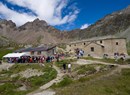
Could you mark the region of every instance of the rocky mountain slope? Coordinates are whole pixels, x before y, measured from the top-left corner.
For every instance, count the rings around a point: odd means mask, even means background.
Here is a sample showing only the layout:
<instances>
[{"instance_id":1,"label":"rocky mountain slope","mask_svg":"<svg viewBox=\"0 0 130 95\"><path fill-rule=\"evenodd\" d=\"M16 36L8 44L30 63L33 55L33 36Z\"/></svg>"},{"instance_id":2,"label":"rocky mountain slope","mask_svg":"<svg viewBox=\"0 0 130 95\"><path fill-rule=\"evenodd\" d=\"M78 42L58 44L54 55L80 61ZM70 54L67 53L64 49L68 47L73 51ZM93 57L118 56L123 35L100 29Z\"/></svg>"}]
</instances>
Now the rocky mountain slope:
<instances>
[{"instance_id":1,"label":"rocky mountain slope","mask_svg":"<svg viewBox=\"0 0 130 95\"><path fill-rule=\"evenodd\" d=\"M10 42L9 41L8 39L2 36L0 36L0 47L7 46L8 46Z\"/></svg>"},{"instance_id":2,"label":"rocky mountain slope","mask_svg":"<svg viewBox=\"0 0 130 95\"><path fill-rule=\"evenodd\" d=\"M109 35L113 35L118 33L119 34L127 30L130 26L130 6L127 7L127 8L120 11L118 11L106 16L103 18L99 20L94 24L90 26L86 29L82 30L74 30L69 32L69 38L82 39L84 39L92 37L104 36ZM130 35L128 36L127 33L130 32L130 31L126 31L128 32L123 36L128 38ZM126 34L127 36L125 36Z\"/></svg>"},{"instance_id":3,"label":"rocky mountain slope","mask_svg":"<svg viewBox=\"0 0 130 95\"><path fill-rule=\"evenodd\" d=\"M58 38L55 36L60 34L60 31L49 25L44 21L42 20L37 19L32 22L28 22L21 26L20 27L16 27L15 23L11 22L13 21L1 20L0 23L0 35L18 43L31 44L39 44L43 43L46 44L50 43L54 43L54 44L60 41L60 39L56 39Z\"/></svg>"},{"instance_id":4,"label":"rocky mountain slope","mask_svg":"<svg viewBox=\"0 0 130 95\"><path fill-rule=\"evenodd\" d=\"M79 29L70 31L62 32L59 30L47 24L45 21L37 19L32 22L28 22L23 25L19 27L18 27L11 21L4 20L0 20L0 43L7 43L7 39L14 42L28 44L47 44L51 43L55 44L58 43L62 43L70 41L77 40L86 39L92 37L97 37L111 35L115 35L120 37L124 37L128 38L129 41L130 39L129 37L130 33L130 6L127 7L127 8L120 11L115 12L106 16L102 19L99 20L94 24L90 26L86 29L82 30Z\"/></svg>"}]
</instances>

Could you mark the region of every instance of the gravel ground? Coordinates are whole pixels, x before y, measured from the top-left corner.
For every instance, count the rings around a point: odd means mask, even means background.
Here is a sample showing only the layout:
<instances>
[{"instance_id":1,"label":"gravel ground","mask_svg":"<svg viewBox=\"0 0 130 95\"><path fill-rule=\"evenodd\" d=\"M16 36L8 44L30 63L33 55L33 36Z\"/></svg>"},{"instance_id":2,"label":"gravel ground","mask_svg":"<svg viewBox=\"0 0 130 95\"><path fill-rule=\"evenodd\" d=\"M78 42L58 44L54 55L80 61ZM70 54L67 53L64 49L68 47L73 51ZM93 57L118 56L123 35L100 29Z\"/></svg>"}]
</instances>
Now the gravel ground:
<instances>
[{"instance_id":1,"label":"gravel ground","mask_svg":"<svg viewBox=\"0 0 130 95\"><path fill-rule=\"evenodd\" d=\"M3 63L1 64L0 65L0 71L5 70L7 70L15 64Z\"/></svg>"},{"instance_id":2,"label":"gravel ground","mask_svg":"<svg viewBox=\"0 0 130 95\"><path fill-rule=\"evenodd\" d=\"M36 69L27 69L27 70L20 72L21 73L11 75L11 77L15 77L19 75L22 77L27 78L29 78L33 76L37 76L44 75L44 73L43 72Z\"/></svg>"},{"instance_id":3,"label":"gravel ground","mask_svg":"<svg viewBox=\"0 0 130 95\"><path fill-rule=\"evenodd\" d=\"M55 95L55 92L51 90L47 90L45 91L43 91L32 95Z\"/></svg>"}]
</instances>

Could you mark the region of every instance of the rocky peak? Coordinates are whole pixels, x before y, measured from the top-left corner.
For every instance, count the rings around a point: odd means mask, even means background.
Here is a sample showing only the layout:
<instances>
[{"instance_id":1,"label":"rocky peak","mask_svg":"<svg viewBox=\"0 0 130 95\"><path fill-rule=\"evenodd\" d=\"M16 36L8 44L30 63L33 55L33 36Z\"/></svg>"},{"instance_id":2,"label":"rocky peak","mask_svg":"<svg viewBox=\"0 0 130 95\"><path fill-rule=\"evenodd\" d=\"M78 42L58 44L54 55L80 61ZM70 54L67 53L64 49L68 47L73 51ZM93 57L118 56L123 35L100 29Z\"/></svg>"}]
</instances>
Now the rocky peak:
<instances>
[{"instance_id":1,"label":"rocky peak","mask_svg":"<svg viewBox=\"0 0 130 95\"><path fill-rule=\"evenodd\" d=\"M122 10L122 12L126 14L130 14L130 4L126 9Z\"/></svg>"},{"instance_id":2,"label":"rocky peak","mask_svg":"<svg viewBox=\"0 0 130 95\"><path fill-rule=\"evenodd\" d=\"M33 23L34 25L45 26L45 27L49 25L45 22L47 21L41 20L39 20L38 18L34 20Z\"/></svg>"},{"instance_id":3,"label":"rocky peak","mask_svg":"<svg viewBox=\"0 0 130 95\"><path fill-rule=\"evenodd\" d=\"M27 30L36 31L36 32L44 30L48 28L50 26L43 20L39 20L38 18L36 19L32 22L28 22L23 25L19 27L19 31Z\"/></svg>"},{"instance_id":4,"label":"rocky peak","mask_svg":"<svg viewBox=\"0 0 130 95\"><path fill-rule=\"evenodd\" d=\"M13 20L7 20L1 19L0 22L0 28L8 27L11 28L16 28L16 24L13 22L11 21Z\"/></svg>"}]
</instances>

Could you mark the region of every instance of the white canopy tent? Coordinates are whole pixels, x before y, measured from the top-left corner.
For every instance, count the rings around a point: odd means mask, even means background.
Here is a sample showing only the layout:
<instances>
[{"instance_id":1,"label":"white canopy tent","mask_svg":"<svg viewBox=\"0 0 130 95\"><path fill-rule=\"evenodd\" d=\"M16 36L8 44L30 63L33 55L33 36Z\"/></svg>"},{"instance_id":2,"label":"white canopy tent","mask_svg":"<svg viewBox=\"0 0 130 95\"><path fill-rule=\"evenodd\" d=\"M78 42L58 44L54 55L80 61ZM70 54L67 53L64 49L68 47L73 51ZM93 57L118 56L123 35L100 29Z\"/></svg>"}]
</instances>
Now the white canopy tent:
<instances>
[{"instance_id":1,"label":"white canopy tent","mask_svg":"<svg viewBox=\"0 0 130 95\"><path fill-rule=\"evenodd\" d=\"M19 58L23 56L31 56L29 54L23 53L10 53L2 57L5 58Z\"/></svg>"}]
</instances>

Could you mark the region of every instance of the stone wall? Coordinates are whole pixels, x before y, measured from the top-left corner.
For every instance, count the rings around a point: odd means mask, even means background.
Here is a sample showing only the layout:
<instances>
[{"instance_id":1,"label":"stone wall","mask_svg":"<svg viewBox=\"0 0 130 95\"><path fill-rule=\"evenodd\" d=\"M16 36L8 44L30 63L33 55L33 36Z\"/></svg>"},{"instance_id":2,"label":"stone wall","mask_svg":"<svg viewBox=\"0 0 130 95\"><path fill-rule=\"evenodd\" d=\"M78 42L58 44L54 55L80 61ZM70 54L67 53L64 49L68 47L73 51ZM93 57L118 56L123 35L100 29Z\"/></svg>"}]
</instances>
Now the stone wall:
<instances>
[{"instance_id":1,"label":"stone wall","mask_svg":"<svg viewBox=\"0 0 130 95\"><path fill-rule=\"evenodd\" d=\"M74 43L71 43L66 46L66 49L68 52L75 53L75 49L80 48L78 49L82 49L84 51L84 55L86 56L90 55L94 57L103 57L104 54L107 54L108 56L108 57L112 58L114 57L114 53L117 53L122 54L122 53L126 55L128 55L127 52L126 43L126 39L122 38L118 39L120 38L111 38L107 39L94 40L90 41L83 41L82 43L82 41ZM94 48L94 51L91 50L91 48Z\"/></svg>"}]
</instances>

